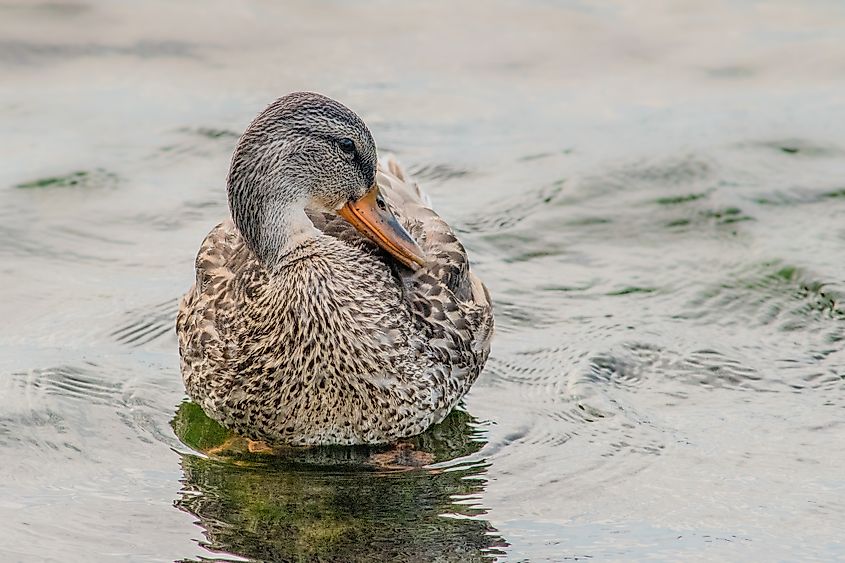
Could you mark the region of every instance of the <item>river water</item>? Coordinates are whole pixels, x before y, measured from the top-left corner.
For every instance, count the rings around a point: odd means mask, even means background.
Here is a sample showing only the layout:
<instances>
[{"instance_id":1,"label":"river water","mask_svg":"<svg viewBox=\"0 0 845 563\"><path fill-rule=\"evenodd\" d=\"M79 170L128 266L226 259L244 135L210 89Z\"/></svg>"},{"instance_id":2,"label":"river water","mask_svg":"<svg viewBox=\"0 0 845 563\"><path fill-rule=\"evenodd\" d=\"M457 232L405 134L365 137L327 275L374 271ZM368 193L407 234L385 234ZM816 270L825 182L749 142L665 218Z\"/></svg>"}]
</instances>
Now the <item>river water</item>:
<instances>
[{"instance_id":1,"label":"river water","mask_svg":"<svg viewBox=\"0 0 845 563\"><path fill-rule=\"evenodd\" d=\"M0 1L0 289L0 559L7 561L338 560L477 561L631 560L827 560L845 557L845 304L845 6L837 2L548 1L397 4L393 3L188 1L40 3ZM191 285L193 256L206 232L226 215L224 180L233 144L250 119L273 98L301 89L322 91L355 109L368 123L382 152L396 154L429 192L437 209L458 231L496 303L497 332L489 364L456 415L428 439L439 456L432 467L410 471L370 471L346 465L230 461L200 456L178 438L184 398L173 326L178 297Z\"/></svg>"}]
</instances>

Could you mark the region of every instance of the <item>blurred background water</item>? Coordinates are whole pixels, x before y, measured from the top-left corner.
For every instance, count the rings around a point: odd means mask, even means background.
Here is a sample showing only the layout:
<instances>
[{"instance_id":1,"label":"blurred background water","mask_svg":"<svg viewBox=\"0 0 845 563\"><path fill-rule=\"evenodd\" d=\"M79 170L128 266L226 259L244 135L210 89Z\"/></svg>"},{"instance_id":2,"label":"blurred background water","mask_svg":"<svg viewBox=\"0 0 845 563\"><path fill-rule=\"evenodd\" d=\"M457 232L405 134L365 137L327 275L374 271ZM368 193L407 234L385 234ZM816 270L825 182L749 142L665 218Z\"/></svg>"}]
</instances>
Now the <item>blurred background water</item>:
<instances>
[{"instance_id":1,"label":"blurred background water","mask_svg":"<svg viewBox=\"0 0 845 563\"><path fill-rule=\"evenodd\" d=\"M0 493L0 559L7 561L167 561L179 559L465 560L560 561L566 559L833 559L845 557L841 526L845 515L845 260L845 4L831 1L564 1L432 3L355 2L95 1L45 3L0 0ZM450 454L429 469L397 473L227 462L197 456L177 438L170 424L184 398L173 326L177 298L191 285L193 256L206 232L226 215L225 176L233 144L250 119L273 98L300 89L318 90L344 102L366 119L382 152L394 152L430 193L438 210L459 232L495 300L498 328L490 362L451 424L434 438Z\"/></svg>"}]
</instances>

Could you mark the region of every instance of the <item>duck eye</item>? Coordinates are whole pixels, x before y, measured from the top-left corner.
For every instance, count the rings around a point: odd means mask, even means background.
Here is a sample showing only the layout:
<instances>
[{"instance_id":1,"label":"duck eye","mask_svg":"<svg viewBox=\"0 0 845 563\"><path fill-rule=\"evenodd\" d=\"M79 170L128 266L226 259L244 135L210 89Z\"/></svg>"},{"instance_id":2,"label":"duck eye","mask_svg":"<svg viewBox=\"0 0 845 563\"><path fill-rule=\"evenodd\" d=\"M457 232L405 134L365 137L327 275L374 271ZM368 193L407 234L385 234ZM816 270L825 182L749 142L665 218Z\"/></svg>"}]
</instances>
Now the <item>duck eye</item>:
<instances>
[{"instance_id":1,"label":"duck eye","mask_svg":"<svg viewBox=\"0 0 845 563\"><path fill-rule=\"evenodd\" d=\"M348 154L355 154L355 144L351 139L347 138L342 138L337 141L338 145L342 151Z\"/></svg>"}]
</instances>

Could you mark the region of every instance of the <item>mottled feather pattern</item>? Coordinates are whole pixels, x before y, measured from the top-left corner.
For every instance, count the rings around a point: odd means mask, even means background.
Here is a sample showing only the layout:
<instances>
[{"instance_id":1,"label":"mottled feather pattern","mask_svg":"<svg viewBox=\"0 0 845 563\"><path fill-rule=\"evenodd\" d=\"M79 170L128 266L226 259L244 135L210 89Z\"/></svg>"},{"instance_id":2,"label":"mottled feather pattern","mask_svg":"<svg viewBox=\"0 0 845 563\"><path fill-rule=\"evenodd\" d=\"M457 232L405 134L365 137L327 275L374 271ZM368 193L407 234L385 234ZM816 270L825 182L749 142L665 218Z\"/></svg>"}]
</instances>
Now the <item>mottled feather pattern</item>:
<instances>
[{"instance_id":1,"label":"mottled feather pattern","mask_svg":"<svg viewBox=\"0 0 845 563\"><path fill-rule=\"evenodd\" d=\"M442 420L474 383L487 358L493 327L492 309L486 289L470 271L465 250L448 225L427 206L418 187L406 181L399 166L391 162L377 173L378 185L396 215L428 255L428 265L413 271L400 265L341 218L330 213L308 212L309 218L322 233L281 259L281 268L269 272L248 248L231 220L220 224L205 238L196 261L196 284L182 300L177 321L183 375L188 393L213 418L242 435L276 443L311 444L383 443L414 435Z\"/></svg>"}]
</instances>

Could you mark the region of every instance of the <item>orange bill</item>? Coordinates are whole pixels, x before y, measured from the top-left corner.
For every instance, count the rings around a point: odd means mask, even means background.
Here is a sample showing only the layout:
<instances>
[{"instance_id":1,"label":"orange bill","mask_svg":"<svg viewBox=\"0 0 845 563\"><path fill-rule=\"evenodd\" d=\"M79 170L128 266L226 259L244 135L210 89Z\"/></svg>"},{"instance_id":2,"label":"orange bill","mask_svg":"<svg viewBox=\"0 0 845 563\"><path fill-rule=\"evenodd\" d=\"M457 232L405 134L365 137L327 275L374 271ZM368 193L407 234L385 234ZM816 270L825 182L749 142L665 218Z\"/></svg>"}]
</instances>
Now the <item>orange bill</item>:
<instances>
[{"instance_id":1,"label":"orange bill","mask_svg":"<svg viewBox=\"0 0 845 563\"><path fill-rule=\"evenodd\" d=\"M337 212L359 231L375 242L406 266L414 268L425 264L425 256L422 250L408 232L399 222L382 198L378 186L374 184L366 194L356 201L350 201Z\"/></svg>"}]
</instances>

